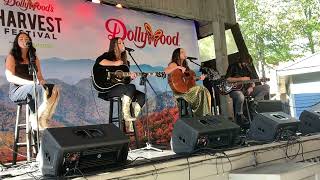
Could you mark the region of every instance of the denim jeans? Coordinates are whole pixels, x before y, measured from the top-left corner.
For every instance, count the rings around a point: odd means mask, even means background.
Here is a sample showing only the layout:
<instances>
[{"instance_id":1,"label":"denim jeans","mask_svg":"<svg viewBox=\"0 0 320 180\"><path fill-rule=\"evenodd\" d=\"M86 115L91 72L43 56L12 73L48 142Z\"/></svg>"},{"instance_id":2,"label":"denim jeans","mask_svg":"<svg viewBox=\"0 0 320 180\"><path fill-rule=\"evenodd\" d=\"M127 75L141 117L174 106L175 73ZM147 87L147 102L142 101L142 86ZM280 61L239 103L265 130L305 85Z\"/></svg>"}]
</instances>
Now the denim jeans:
<instances>
[{"instance_id":1,"label":"denim jeans","mask_svg":"<svg viewBox=\"0 0 320 180\"><path fill-rule=\"evenodd\" d=\"M234 109L235 107L234 112L237 114L243 114L243 105L245 97L242 91L233 91L229 94L232 99L233 99ZM259 85L254 87L253 91L251 94L252 97L256 100L263 100L265 95L269 94L270 88L270 86L266 84L262 85Z\"/></svg>"},{"instance_id":2,"label":"denim jeans","mask_svg":"<svg viewBox=\"0 0 320 180\"><path fill-rule=\"evenodd\" d=\"M35 113L35 105L34 101L35 97L33 91L34 93L34 84L22 85L16 85L12 83L10 83L9 92L9 96L10 100L14 102L26 100L30 108L31 112L31 113ZM42 97L44 90L43 86L37 84L36 86L36 90L38 102L38 106L42 101L43 97Z\"/></svg>"}]
</instances>

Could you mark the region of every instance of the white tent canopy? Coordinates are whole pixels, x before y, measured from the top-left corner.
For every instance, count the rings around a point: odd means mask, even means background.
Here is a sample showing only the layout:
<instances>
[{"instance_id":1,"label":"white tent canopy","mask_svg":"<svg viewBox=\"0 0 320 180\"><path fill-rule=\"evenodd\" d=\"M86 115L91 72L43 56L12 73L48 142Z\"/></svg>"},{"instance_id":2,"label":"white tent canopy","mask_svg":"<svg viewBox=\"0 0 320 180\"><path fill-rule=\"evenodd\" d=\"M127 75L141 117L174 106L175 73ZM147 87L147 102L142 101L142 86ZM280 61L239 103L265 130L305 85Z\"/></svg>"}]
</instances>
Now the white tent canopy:
<instances>
[{"instance_id":1,"label":"white tent canopy","mask_svg":"<svg viewBox=\"0 0 320 180\"><path fill-rule=\"evenodd\" d=\"M308 56L294 61L292 61L279 65L277 69L277 72L279 76L286 76L299 74L303 74L315 72L320 72L320 52Z\"/></svg>"}]
</instances>

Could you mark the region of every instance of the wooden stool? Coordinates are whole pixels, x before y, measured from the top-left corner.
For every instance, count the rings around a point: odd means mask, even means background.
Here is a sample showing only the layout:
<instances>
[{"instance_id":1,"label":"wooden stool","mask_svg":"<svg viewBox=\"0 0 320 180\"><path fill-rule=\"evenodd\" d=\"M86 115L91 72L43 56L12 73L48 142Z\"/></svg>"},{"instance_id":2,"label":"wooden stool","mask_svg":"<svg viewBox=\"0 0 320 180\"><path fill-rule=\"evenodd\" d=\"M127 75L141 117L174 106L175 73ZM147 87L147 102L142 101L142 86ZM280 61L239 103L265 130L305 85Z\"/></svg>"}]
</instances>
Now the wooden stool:
<instances>
[{"instance_id":1,"label":"wooden stool","mask_svg":"<svg viewBox=\"0 0 320 180\"><path fill-rule=\"evenodd\" d=\"M20 100L22 101L18 101L14 102L17 104L17 112L15 126L14 138L13 149L13 159L12 164L15 165L17 160L18 151L19 147L26 147L27 149L27 162L29 162L31 161L32 153L32 149L33 145L35 148L34 138L33 138L29 120L29 111L30 111L28 103L27 105L27 100ZM26 116L25 121L23 124L20 119L21 117L21 113L23 105L25 105L26 112ZM23 130L24 128L26 135L25 139L26 138L25 142L19 142L20 138L20 130Z\"/></svg>"}]
</instances>

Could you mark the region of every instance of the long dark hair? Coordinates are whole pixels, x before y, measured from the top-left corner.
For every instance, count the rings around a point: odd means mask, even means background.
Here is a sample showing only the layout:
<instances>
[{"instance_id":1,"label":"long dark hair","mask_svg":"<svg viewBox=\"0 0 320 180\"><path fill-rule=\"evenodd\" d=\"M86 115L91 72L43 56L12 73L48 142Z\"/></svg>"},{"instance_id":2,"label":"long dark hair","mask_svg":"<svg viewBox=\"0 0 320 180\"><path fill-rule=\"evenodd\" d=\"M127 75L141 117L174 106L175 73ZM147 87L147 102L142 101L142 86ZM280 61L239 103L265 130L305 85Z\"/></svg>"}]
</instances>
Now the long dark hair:
<instances>
[{"instance_id":1,"label":"long dark hair","mask_svg":"<svg viewBox=\"0 0 320 180\"><path fill-rule=\"evenodd\" d=\"M118 42L120 38L119 37L115 37L110 40L109 48L109 52L112 52L115 58L117 58L116 51L118 51L119 50L117 46L118 46ZM120 57L123 62L123 64L129 65L128 63L126 51L122 52L121 51Z\"/></svg>"},{"instance_id":2,"label":"long dark hair","mask_svg":"<svg viewBox=\"0 0 320 180\"><path fill-rule=\"evenodd\" d=\"M18 64L22 62L23 62L22 53L21 49L18 43L18 38L19 40L20 35L25 34L27 36L28 36L29 39L32 43L32 40L30 36L26 33L22 31L17 35L16 36L14 40L12 49L10 50L10 54L14 57L16 64ZM31 44L29 48L29 51L34 51L32 52L36 53L36 49L34 48L32 44ZM30 61L29 53L27 53L27 56Z\"/></svg>"},{"instance_id":3,"label":"long dark hair","mask_svg":"<svg viewBox=\"0 0 320 180\"><path fill-rule=\"evenodd\" d=\"M188 70L189 70L189 68L188 64L186 60L185 59L181 65L180 62L181 64L180 53L182 48L178 48L174 50L172 54L171 62L169 64L174 62L175 63L179 66L183 66L184 67Z\"/></svg>"}]
</instances>

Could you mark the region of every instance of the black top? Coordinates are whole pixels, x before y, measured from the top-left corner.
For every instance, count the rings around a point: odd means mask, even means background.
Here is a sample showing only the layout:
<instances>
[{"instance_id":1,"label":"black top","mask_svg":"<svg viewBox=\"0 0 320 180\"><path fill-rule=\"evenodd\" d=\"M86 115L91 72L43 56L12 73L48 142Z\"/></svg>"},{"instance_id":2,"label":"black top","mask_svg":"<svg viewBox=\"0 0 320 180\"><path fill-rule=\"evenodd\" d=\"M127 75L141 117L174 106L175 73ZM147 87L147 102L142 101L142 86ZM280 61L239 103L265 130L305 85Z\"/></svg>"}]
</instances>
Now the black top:
<instances>
[{"instance_id":1,"label":"black top","mask_svg":"<svg viewBox=\"0 0 320 180\"><path fill-rule=\"evenodd\" d=\"M225 78L234 77L250 77L250 79L258 79L258 77L252 66L248 65L242 66L242 69L239 64L240 63L236 63L229 65L229 66L227 70L227 74L226 72Z\"/></svg>"},{"instance_id":2,"label":"black top","mask_svg":"<svg viewBox=\"0 0 320 180\"><path fill-rule=\"evenodd\" d=\"M102 66L98 64L100 63L103 59L111 60L109 61L114 61L116 60L116 56L115 56L114 52L106 52L104 53L97 58L94 66ZM128 64L126 65L130 66L130 64L128 60L127 62Z\"/></svg>"},{"instance_id":3,"label":"black top","mask_svg":"<svg viewBox=\"0 0 320 180\"><path fill-rule=\"evenodd\" d=\"M106 52L104 53L97 58L95 64L99 64L103 59L108 59L106 60L114 61L116 58L115 54L112 52Z\"/></svg>"},{"instance_id":4,"label":"black top","mask_svg":"<svg viewBox=\"0 0 320 180\"><path fill-rule=\"evenodd\" d=\"M21 64L17 63L15 66L15 76L17 76L24 79L32 81L33 80L33 76L31 75L29 75L29 68L28 70L29 64Z\"/></svg>"}]
</instances>

